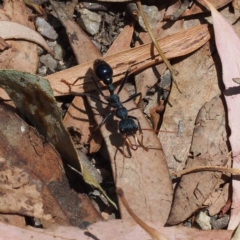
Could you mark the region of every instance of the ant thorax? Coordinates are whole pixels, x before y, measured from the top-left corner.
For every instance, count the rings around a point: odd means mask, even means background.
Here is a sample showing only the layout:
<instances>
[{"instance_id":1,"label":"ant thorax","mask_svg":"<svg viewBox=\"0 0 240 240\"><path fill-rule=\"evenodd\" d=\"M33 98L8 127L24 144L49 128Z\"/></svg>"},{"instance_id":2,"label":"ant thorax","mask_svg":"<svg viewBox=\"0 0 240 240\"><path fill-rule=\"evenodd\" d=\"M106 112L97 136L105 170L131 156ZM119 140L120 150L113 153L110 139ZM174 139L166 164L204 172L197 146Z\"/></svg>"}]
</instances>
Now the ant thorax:
<instances>
[{"instance_id":1,"label":"ant thorax","mask_svg":"<svg viewBox=\"0 0 240 240\"><path fill-rule=\"evenodd\" d=\"M106 99L109 103L109 105L113 108L117 108L115 109L120 108L122 107L122 103L121 103L118 95L116 94L112 94L114 95L107 96Z\"/></svg>"}]
</instances>

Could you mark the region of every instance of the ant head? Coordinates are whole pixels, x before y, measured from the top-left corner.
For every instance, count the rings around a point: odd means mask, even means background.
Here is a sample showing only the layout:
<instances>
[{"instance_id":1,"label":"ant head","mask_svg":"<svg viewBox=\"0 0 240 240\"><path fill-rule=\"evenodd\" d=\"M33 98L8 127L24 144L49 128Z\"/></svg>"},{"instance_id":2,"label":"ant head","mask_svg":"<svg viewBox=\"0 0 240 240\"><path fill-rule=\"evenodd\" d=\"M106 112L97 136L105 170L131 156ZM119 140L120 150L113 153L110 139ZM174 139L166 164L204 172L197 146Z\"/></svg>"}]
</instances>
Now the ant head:
<instances>
[{"instance_id":1,"label":"ant head","mask_svg":"<svg viewBox=\"0 0 240 240\"><path fill-rule=\"evenodd\" d=\"M107 85L113 84L112 83L112 81L113 71L110 65L104 61L102 60L98 59L94 61L94 71L97 77L101 80L103 80L104 84Z\"/></svg>"},{"instance_id":2,"label":"ant head","mask_svg":"<svg viewBox=\"0 0 240 240\"><path fill-rule=\"evenodd\" d=\"M134 135L138 131L138 127L136 123L135 123L133 119L129 118L124 118L126 119L122 119L119 123L119 130L122 135L126 137Z\"/></svg>"}]
</instances>

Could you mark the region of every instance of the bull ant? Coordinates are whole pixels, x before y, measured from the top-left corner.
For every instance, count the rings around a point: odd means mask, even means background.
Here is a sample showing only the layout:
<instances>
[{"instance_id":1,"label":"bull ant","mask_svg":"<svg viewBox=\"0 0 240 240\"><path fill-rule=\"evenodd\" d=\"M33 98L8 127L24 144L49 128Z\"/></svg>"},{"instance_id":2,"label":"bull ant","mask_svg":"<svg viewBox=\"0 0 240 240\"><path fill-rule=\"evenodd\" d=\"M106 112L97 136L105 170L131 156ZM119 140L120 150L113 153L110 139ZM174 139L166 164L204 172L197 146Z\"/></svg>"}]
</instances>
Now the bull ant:
<instances>
[{"instance_id":1,"label":"bull ant","mask_svg":"<svg viewBox=\"0 0 240 240\"><path fill-rule=\"evenodd\" d=\"M87 96L110 107L114 109L103 119L101 123L97 128L97 129L102 127L110 116L114 113L120 120L118 127L119 131L122 135L125 141L123 147L126 142L128 146L134 151L138 149L138 147L142 147L146 152L149 149L143 145L143 135L139 120L136 117L128 115L128 110L122 105L131 100L136 98L137 96L141 96L141 93L136 93L132 95L125 101L121 102L119 98L119 94L121 91L128 77L129 73L129 68L126 72L124 79L123 79L119 88L116 94L114 93L115 89L112 83L113 70L109 64L102 60L98 59L94 61L94 71L99 80L102 80L108 89L109 93L109 96L104 95L100 87L94 78L92 78L94 84L99 93L100 93L107 102L106 102L95 96L91 94L87 93L83 93L73 92L70 90L71 94L79 96ZM135 144L132 144L129 138L131 136L133 136L135 140ZM136 135L138 130L141 136L141 140L138 139ZM69 86L71 85L64 80L61 81ZM135 120L137 123L136 125Z\"/></svg>"}]
</instances>

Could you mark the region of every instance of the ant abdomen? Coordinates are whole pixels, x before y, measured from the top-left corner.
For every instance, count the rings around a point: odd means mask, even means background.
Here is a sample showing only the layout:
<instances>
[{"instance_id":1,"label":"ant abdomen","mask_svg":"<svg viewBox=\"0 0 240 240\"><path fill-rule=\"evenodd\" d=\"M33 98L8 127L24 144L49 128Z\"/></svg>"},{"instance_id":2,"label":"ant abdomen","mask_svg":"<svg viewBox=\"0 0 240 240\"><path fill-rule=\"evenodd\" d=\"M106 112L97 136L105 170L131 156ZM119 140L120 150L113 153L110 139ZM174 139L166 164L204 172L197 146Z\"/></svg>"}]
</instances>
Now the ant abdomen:
<instances>
[{"instance_id":1,"label":"ant abdomen","mask_svg":"<svg viewBox=\"0 0 240 240\"><path fill-rule=\"evenodd\" d=\"M94 66L93 64L94 70L94 71L97 77L101 80L103 80L103 81L105 85L109 85L113 83L112 82L113 71L110 65L104 61L99 59L98 59L94 61Z\"/></svg>"}]
</instances>

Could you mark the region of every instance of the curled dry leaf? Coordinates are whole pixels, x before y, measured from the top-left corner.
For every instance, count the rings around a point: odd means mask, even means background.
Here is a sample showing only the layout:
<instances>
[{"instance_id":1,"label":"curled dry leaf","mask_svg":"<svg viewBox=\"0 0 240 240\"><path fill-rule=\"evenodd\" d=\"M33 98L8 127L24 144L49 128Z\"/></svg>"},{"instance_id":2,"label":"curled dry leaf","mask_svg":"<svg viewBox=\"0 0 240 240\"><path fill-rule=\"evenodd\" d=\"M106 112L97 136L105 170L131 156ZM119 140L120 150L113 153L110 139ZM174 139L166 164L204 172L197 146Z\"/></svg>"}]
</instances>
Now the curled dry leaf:
<instances>
[{"instance_id":1,"label":"curled dry leaf","mask_svg":"<svg viewBox=\"0 0 240 240\"><path fill-rule=\"evenodd\" d=\"M38 44L47 50L50 54L54 55L52 51L48 45L45 40L40 34L33 30L25 26L15 22L5 21L0 21L0 37L4 39L4 40L11 39L23 39L29 41L34 42Z\"/></svg>"},{"instance_id":2,"label":"curled dry leaf","mask_svg":"<svg viewBox=\"0 0 240 240\"><path fill-rule=\"evenodd\" d=\"M231 134L229 140L232 148L233 164L233 168L240 168L240 151L239 147L240 143L240 130L239 126L240 112L240 102L239 85L232 80L235 78L239 78L240 74L240 61L239 57L240 51L240 42L239 38L236 34L232 27L223 17L208 1L204 0L210 9L212 14L215 37L216 46L221 60L222 66L223 76L223 80L225 87L224 96L227 104L228 114L228 123L231 130ZM231 216L229 225L229 229L234 229L238 226L240 219L240 183L239 178L233 178L233 186L232 207Z\"/></svg>"}]
</instances>

